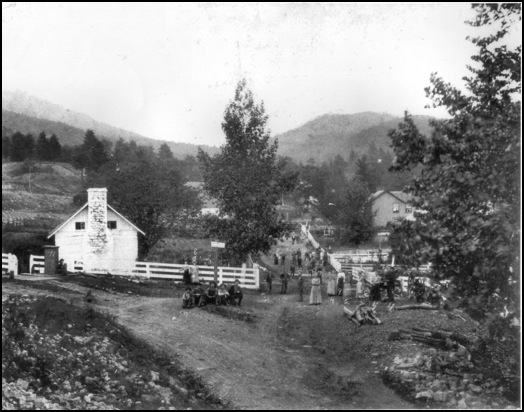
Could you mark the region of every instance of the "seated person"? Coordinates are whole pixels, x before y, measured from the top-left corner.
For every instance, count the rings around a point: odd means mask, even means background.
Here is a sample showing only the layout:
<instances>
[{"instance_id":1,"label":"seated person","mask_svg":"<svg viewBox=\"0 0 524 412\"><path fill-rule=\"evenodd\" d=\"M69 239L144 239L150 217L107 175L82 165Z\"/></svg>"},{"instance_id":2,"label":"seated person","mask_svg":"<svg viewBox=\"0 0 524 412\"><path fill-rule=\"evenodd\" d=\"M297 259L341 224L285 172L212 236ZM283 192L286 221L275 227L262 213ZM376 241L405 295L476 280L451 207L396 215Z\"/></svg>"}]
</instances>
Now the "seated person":
<instances>
[{"instance_id":1,"label":"seated person","mask_svg":"<svg viewBox=\"0 0 524 412\"><path fill-rule=\"evenodd\" d=\"M186 287L185 291L182 296L182 308L184 309L193 307L193 295L190 287Z\"/></svg>"},{"instance_id":2,"label":"seated person","mask_svg":"<svg viewBox=\"0 0 524 412\"><path fill-rule=\"evenodd\" d=\"M240 282L237 278L234 283L231 287L229 291L230 300L231 304L241 307L241 302L243 298L243 294L242 290L240 286Z\"/></svg>"},{"instance_id":3,"label":"seated person","mask_svg":"<svg viewBox=\"0 0 524 412\"><path fill-rule=\"evenodd\" d=\"M67 264L64 263L64 259L60 259L60 260L57 266L57 274L64 276L67 275Z\"/></svg>"},{"instance_id":4,"label":"seated person","mask_svg":"<svg viewBox=\"0 0 524 412\"><path fill-rule=\"evenodd\" d=\"M209 286L204 295L203 296L203 300L201 297L201 301L199 306L203 306L203 305L211 302L215 302L216 304L217 291L216 287L216 283L212 281Z\"/></svg>"},{"instance_id":5,"label":"seated person","mask_svg":"<svg viewBox=\"0 0 524 412\"><path fill-rule=\"evenodd\" d=\"M199 306L200 306L201 301L205 300L204 299L203 296L205 292L204 293L203 281L202 284L197 285L193 291L193 297L194 305Z\"/></svg>"},{"instance_id":6,"label":"seated person","mask_svg":"<svg viewBox=\"0 0 524 412\"><path fill-rule=\"evenodd\" d=\"M225 305L225 306L229 304L229 294L227 290L226 285L225 283L222 283L219 288L217 293L216 304L217 306L221 305Z\"/></svg>"}]
</instances>

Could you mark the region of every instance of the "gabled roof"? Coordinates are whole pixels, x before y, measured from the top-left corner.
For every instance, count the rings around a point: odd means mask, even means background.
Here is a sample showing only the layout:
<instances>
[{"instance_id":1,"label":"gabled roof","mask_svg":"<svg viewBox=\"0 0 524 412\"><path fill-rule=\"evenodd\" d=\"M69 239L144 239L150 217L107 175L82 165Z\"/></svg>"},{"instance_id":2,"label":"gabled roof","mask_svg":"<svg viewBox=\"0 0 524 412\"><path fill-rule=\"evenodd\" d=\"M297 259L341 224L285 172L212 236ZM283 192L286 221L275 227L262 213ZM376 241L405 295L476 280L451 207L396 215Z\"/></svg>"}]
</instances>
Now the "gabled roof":
<instances>
[{"instance_id":1,"label":"gabled roof","mask_svg":"<svg viewBox=\"0 0 524 412\"><path fill-rule=\"evenodd\" d=\"M61 224L49 234L47 238L49 239L65 226L68 223L72 220L89 205L86 203L76 212L68 219L64 222ZM131 222L121 214L114 209L114 208L109 205L107 205L107 207L132 226L136 231L144 235L145 235L145 232L144 232L138 228Z\"/></svg>"},{"instance_id":2,"label":"gabled roof","mask_svg":"<svg viewBox=\"0 0 524 412\"><path fill-rule=\"evenodd\" d=\"M381 196L385 194L389 194L394 197L398 200L404 203L408 203L412 201L412 197L408 194L404 192L400 191L394 191L380 190L371 195L369 199L372 202Z\"/></svg>"}]
</instances>

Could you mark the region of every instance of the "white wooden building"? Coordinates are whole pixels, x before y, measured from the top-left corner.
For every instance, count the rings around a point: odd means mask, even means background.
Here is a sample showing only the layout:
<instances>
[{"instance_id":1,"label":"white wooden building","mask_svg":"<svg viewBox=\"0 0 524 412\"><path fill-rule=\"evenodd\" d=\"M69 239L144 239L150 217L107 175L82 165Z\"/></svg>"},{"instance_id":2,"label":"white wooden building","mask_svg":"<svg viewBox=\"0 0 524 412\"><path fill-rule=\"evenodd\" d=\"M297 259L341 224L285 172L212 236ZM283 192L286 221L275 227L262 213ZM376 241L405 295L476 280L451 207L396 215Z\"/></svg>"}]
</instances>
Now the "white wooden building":
<instances>
[{"instance_id":1,"label":"white wooden building","mask_svg":"<svg viewBox=\"0 0 524 412\"><path fill-rule=\"evenodd\" d=\"M138 228L107 203L107 188L90 188L88 192L88 202L50 234L48 238L54 237L55 245L59 247L59 258L64 260L70 269L77 262L83 262L84 272L103 271L118 271L132 268L138 257L138 233L144 235L143 231Z\"/></svg>"}]
</instances>

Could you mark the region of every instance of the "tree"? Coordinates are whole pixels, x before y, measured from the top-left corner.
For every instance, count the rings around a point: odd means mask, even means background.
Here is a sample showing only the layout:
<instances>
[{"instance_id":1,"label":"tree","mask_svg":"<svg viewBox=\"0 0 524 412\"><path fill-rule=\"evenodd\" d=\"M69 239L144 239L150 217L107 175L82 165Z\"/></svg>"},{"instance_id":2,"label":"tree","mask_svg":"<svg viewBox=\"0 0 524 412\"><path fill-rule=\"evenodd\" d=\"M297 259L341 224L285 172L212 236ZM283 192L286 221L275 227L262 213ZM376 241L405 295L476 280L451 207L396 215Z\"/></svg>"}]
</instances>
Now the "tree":
<instances>
[{"instance_id":1,"label":"tree","mask_svg":"<svg viewBox=\"0 0 524 412\"><path fill-rule=\"evenodd\" d=\"M49 160L49 142L47 138L46 133L42 131L39 135L37 139L36 146L36 157L40 160Z\"/></svg>"},{"instance_id":2,"label":"tree","mask_svg":"<svg viewBox=\"0 0 524 412\"><path fill-rule=\"evenodd\" d=\"M86 168L91 171L96 171L104 164L108 161L107 153L103 143L97 138L92 130L88 129L85 134L83 143L80 150L75 159L78 166Z\"/></svg>"},{"instance_id":3,"label":"tree","mask_svg":"<svg viewBox=\"0 0 524 412\"><path fill-rule=\"evenodd\" d=\"M278 142L269 143L270 135L266 128L267 118L263 104L255 103L252 93L246 86L246 81L242 79L237 86L234 99L226 109L222 128L226 137L226 143L221 149L221 153L211 157L199 148L198 158L201 164L205 190L209 195L217 200L220 211L220 218L212 221L210 234L226 242L225 256L232 262L239 263L244 261L249 254L255 256L261 253L267 253L279 238L289 234L293 229L293 224L284 221L275 208L282 195L293 190L297 183L297 174L285 172L286 162L277 159L276 155Z\"/></svg>"},{"instance_id":4,"label":"tree","mask_svg":"<svg viewBox=\"0 0 524 412\"><path fill-rule=\"evenodd\" d=\"M11 159L16 162L23 161L27 159L32 158L35 145L35 141L34 137L30 134L24 135L19 132L15 132L11 138Z\"/></svg>"},{"instance_id":5,"label":"tree","mask_svg":"<svg viewBox=\"0 0 524 412\"><path fill-rule=\"evenodd\" d=\"M49 153L49 160L51 160L55 161L60 159L62 154L62 149L57 137L55 134L52 134L49 140L49 147L48 145Z\"/></svg>"},{"instance_id":6,"label":"tree","mask_svg":"<svg viewBox=\"0 0 524 412\"><path fill-rule=\"evenodd\" d=\"M358 246L362 243L370 240L373 236L373 218L372 205L369 200L370 192L366 183L362 182L359 178L355 178L351 182L347 190L344 205L339 214L339 223L340 229L338 232L339 239L346 243L352 244Z\"/></svg>"},{"instance_id":7,"label":"tree","mask_svg":"<svg viewBox=\"0 0 524 412\"><path fill-rule=\"evenodd\" d=\"M11 142L9 137L5 135L3 136L2 137L2 156L5 160L6 159L10 158L11 154Z\"/></svg>"},{"instance_id":8,"label":"tree","mask_svg":"<svg viewBox=\"0 0 524 412\"><path fill-rule=\"evenodd\" d=\"M173 154L170 148L167 144L168 143L163 143L159 148L158 152L158 156L160 160L173 160L174 158Z\"/></svg>"},{"instance_id":9,"label":"tree","mask_svg":"<svg viewBox=\"0 0 524 412\"><path fill-rule=\"evenodd\" d=\"M182 221L185 214L196 215L200 209L201 203L196 193L184 185L184 181L174 168L168 168L158 167L155 162L143 159L135 161L121 162L117 165L116 161L107 162L97 173L92 173L88 175L87 187L108 187L108 202L115 207L134 224L145 232L145 236L139 235L139 259L145 259L151 249L157 242L168 234L170 230ZM81 203L85 201L85 191L75 200Z\"/></svg>"},{"instance_id":10,"label":"tree","mask_svg":"<svg viewBox=\"0 0 524 412\"><path fill-rule=\"evenodd\" d=\"M414 197L414 208L418 210L416 223L403 223L395 230L416 236L417 251L402 243L396 252L416 257L419 261L425 259L435 264L439 276L452 278L456 294L472 314L482 318L498 312L505 306L512 308L518 307L519 280L520 206L520 140L521 46L511 49L502 43L515 21L520 19L521 4L476 4L477 18L471 25L475 27L488 26L495 29L495 34L470 39L478 48L478 53L472 57L474 64L468 67L471 75L464 78L467 94L433 74L426 92L436 106L446 107L451 119L432 121L434 132L429 138L419 133L408 113L398 129L390 132L396 157L393 169L402 171L411 170L419 164L422 173L414 179L408 190Z\"/></svg>"}]
</instances>

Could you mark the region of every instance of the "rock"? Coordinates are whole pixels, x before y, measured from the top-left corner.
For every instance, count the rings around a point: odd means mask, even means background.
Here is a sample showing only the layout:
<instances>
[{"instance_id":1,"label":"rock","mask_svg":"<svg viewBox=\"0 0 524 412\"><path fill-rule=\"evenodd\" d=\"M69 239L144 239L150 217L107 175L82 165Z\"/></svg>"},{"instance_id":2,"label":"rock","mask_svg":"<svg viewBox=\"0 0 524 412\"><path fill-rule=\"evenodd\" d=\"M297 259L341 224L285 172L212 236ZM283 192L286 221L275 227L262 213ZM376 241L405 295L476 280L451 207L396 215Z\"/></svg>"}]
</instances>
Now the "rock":
<instances>
[{"instance_id":1,"label":"rock","mask_svg":"<svg viewBox=\"0 0 524 412\"><path fill-rule=\"evenodd\" d=\"M475 393L475 394L479 394L482 393L482 388L480 386L471 384L469 386L468 384L468 389Z\"/></svg>"},{"instance_id":2,"label":"rock","mask_svg":"<svg viewBox=\"0 0 524 412\"><path fill-rule=\"evenodd\" d=\"M160 379L159 373L154 371L150 371L151 377L151 381L156 382L158 382Z\"/></svg>"},{"instance_id":3,"label":"rock","mask_svg":"<svg viewBox=\"0 0 524 412\"><path fill-rule=\"evenodd\" d=\"M18 379L16 382L16 384L19 388L23 390L27 390L29 383L28 381L22 379Z\"/></svg>"},{"instance_id":4,"label":"rock","mask_svg":"<svg viewBox=\"0 0 524 412\"><path fill-rule=\"evenodd\" d=\"M93 395L94 394L88 394L84 396L84 401L88 403L92 403L91 402Z\"/></svg>"},{"instance_id":5,"label":"rock","mask_svg":"<svg viewBox=\"0 0 524 412\"><path fill-rule=\"evenodd\" d=\"M464 399L460 399L458 402L457 407L459 409L466 409L468 407L465 400Z\"/></svg>"},{"instance_id":6,"label":"rock","mask_svg":"<svg viewBox=\"0 0 524 412\"><path fill-rule=\"evenodd\" d=\"M157 401L157 397L152 395L144 394L142 395L141 396L141 400L144 402L151 403L155 403Z\"/></svg>"},{"instance_id":7,"label":"rock","mask_svg":"<svg viewBox=\"0 0 524 412\"><path fill-rule=\"evenodd\" d=\"M427 390L429 391L418 392L416 395L416 399L426 400L433 399L433 396L434 394L432 390Z\"/></svg>"},{"instance_id":8,"label":"rock","mask_svg":"<svg viewBox=\"0 0 524 412\"><path fill-rule=\"evenodd\" d=\"M447 399L447 393L443 391L438 391L433 394L433 399L438 402L445 402Z\"/></svg>"},{"instance_id":9,"label":"rock","mask_svg":"<svg viewBox=\"0 0 524 412\"><path fill-rule=\"evenodd\" d=\"M440 388L441 382L441 381L437 379L435 380L430 384L430 388L434 390L436 390Z\"/></svg>"}]
</instances>

